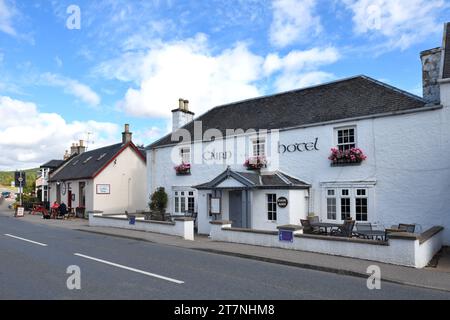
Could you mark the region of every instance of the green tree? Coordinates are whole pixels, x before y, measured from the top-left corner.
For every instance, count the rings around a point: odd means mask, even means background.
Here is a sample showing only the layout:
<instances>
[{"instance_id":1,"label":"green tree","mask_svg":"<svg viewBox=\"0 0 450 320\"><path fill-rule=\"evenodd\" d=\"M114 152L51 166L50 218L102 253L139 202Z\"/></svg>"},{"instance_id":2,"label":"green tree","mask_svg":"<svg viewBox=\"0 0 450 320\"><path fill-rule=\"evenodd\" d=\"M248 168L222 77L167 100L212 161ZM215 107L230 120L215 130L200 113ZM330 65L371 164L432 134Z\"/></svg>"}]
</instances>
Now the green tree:
<instances>
[{"instance_id":1,"label":"green tree","mask_svg":"<svg viewBox=\"0 0 450 320\"><path fill-rule=\"evenodd\" d=\"M161 212L165 212L165 210L167 206L168 200L168 196L166 192L164 187L159 187L151 196L150 198L151 202L149 204L151 210L154 211Z\"/></svg>"}]
</instances>

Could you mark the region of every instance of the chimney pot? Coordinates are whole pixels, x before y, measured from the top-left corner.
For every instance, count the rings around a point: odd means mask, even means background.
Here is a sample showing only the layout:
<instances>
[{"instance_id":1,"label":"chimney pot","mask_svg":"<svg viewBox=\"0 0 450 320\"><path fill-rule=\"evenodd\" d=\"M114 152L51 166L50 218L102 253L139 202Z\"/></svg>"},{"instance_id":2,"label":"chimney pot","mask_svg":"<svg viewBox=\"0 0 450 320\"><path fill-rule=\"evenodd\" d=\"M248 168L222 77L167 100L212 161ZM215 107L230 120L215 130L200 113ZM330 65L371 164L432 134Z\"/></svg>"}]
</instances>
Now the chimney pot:
<instances>
[{"instance_id":1,"label":"chimney pot","mask_svg":"<svg viewBox=\"0 0 450 320\"><path fill-rule=\"evenodd\" d=\"M185 104L184 99L180 98L179 101L179 109L182 110L184 109Z\"/></svg>"},{"instance_id":2,"label":"chimney pot","mask_svg":"<svg viewBox=\"0 0 450 320\"><path fill-rule=\"evenodd\" d=\"M189 100L184 100L184 109L185 111L189 111Z\"/></svg>"},{"instance_id":3,"label":"chimney pot","mask_svg":"<svg viewBox=\"0 0 450 320\"><path fill-rule=\"evenodd\" d=\"M125 129L123 133L122 134L122 143L124 144L128 143L132 141L132 133L130 132L130 128L129 124L125 124Z\"/></svg>"}]
</instances>

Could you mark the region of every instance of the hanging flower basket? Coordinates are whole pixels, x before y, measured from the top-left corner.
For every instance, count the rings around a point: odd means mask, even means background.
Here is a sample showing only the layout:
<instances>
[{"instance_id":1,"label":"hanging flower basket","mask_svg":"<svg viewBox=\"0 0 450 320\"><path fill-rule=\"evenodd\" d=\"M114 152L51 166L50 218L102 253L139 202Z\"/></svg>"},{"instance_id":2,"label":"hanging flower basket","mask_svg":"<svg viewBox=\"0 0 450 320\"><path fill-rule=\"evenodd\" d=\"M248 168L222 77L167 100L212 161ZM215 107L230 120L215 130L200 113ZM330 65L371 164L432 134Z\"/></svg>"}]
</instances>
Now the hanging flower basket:
<instances>
[{"instance_id":1,"label":"hanging flower basket","mask_svg":"<svg viewBox=\"0 0 450 320\"><path fill-rule=\"evenodd\" d=\"M191 166L190 164L182 163L181 165L174 167L175 170L177 175L190 175L191 173Z\"/></svg>"},{"instance_id":2,"label":"hanging flower basket","mask_svg":"<svg viewBox=\"0 0 450 320\"><path fill-rule=\"evenodd\" d=\"M250 157L245 161L244 166L245 166L247 170L259 170L266 167L267 165L267 161L265 157Z\"/></svg>"},{"instance_id":3,"label":"hanging flower basket","mask_svg":"<svg viewBox=\"0 0 450 320\"><path fill-rule=\"evenodd\" d=\"M332 166L337 166L356 165L360 165L363 161L367 159L367 157L360 148L353 148L348 150L342 151L336 148L332 148L331 150L332 154L329 158L332 162Z\"/></svg>"}]
</instances>

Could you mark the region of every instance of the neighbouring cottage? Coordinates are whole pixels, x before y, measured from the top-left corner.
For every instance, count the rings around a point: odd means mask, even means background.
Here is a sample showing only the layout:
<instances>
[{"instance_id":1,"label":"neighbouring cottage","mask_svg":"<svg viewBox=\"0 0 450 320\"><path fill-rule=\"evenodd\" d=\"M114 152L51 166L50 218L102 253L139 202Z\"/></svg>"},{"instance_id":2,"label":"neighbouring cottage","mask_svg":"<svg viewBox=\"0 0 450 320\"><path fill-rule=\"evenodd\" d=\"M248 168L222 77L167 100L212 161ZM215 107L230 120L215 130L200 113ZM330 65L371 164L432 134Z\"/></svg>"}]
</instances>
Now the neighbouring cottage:
<instances>
[{"instance_id":1,"label":"neighbouring cottage","mask_svg":"<svg viewBox=\"0 0 450 320\"><path fill-rule=\"evenodd\" d=\"M216 107L195 120L187 101L180 99L179 107L173 111L173 132L147 147L148 194L160 187L165 187L169 194L168 211L175 215L190 212L197 213L198 233L210 234L212 220L232 220L232 227L275 231L279 225L296 224L313 213L326 222L343 222L348 216L359 222L369 222L386 227L403 223L416 223L420 232L437 225L444 226L444 243L450 245L450 26L446 23L443 47L421 52L424 98L419 97L366 76L358 76L304 89L277 94Z\"/></svg>"},{"instance_id":2,"label":"neighbouring cottage","mask_svg":"<svg viewBox=\"0 0 450 320\"><path fill-rule=\"evenodd\" d=\"M125 125L125 130L122 134L122 141L123 142L86 152L86 148L81 141L79 145L73 145L71 153L63 164L51 173L49 179L49 188L50 202L65 202L69 208L83 208L86 212L93 211L101 211L105 213L114 213L135 212L139 210L145 210L148 206L148 199L146 193L146 163L145 152L132 142L132 134L129 130L129 125Z\"/></svg>"}]
</instances>

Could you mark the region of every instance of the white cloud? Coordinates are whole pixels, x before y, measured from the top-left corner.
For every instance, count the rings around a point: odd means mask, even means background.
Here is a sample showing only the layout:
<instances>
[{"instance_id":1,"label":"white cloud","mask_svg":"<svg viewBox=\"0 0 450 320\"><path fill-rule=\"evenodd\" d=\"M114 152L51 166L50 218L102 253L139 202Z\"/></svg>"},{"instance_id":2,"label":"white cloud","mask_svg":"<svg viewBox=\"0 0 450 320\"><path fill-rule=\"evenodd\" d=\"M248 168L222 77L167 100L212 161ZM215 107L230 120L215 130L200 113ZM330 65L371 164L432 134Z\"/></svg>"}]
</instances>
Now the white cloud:
<instances>
[{"instance_id":1,"label":"white cloud","mask_svg":"<svg viewBox=\"0 0 450 320\"><path fill-rule=\"evenodd\" d=\"M285 47L300 41L304 41L320 33L322 29L320 18L315 12L317 0L273 0L272 6L273 8L273 20L270 29L270 42L277 47Z\"/></svg>"},{"instance_id":2,"label":"white cloud","mask_svg":"<svg viewBox=\"0 0 450 320\"><path fill-rule=\"evenodd\" d=\"M50 73L46 73L41 76L41 83L46 85L63 88L65 93L70 94L76 97L82 101L92 106L97 106L101 103L101 99L99 95L90 88L90 87L75 80L68 78L55 74Z\"/></svg>"},{"instance_id":3,"label":"white cloud","mask_svg":"<svg viewBox=\"0 0 450 320\"><path fill-rule=\"evenodd\" d=\"M415 44L426 40L429 35L435 33L442 32L442 23L440 23L438 18L445 8L449 8L449 3L444 0L341 0L353 14L354 30L357 35L369 35L382 37L384 42L381 48L385 50L400 49L404 50Z\"/></svg>"},{"instance_id":4,"label":"white cloud","mask_svg":"<svg viewBox=\"0 0 450 320\"><path fill-rule=\"evenodd\" d=\"M266 93L264 89L274 83L277 90L298 88L299 85L317 84L318 79L328 79L332 76L316 73L320 67L333 63L339 59L339 52L334 48L315 48L304 51L293 51L281 58L276 52L265 57L252 53L246 44L238 43L229 49L217 53L209 48L207 39L203 34L191 39L167 43L156 41L149 51L127 52L118 58L99 65L94 72L108 78L137 83L138 88L129 88L119 105L120 109L131 115L164 118L170 118L172 109L176 107L179 98L189 99L192 110L198 115L218 105L259 96Z\"/></svg>"},{"instance_id":5,"label":"white cloud","mask_svg":"<svg viewBox=\"0 0 450 320\"><path fill-rule=\"evenodd\" d=\"M34 103L16 100L6 96L0 96L0 135L2 138L0 141L0 169L6 169L10 170L26 168L36 167L52 159L62 159L65 150L69 148L72 142L76 142L80 139L86 139L87 132L93 132L95 139L95 147L99 147L120 141L120 131L118 126L114 123L90 121L84 122L74 121L70 123L66 122L61 116L55 113L44 113L40 112Z\"/></svg>"},{"instance_id":6,"label":"white cloud","mask_svg":"<svg viewBox=\"0 0 450 320\"><path fill-rule=\"evenodd\" d=\"M12 24L12 20L16 13L15 9L11 6L9 6L6 0L0 0L0 31L10 35L14 36L18 35Z\"/></svg>"},{"instance_id":7,"label":"white cloud","mask_svg":"<svg viewBox=\"0 0 450 320\"><path fill-rule=\"evenodd\" d=\"M317 85L336 79L334 75L330 73L319 71L311 71L313 72L299 73L285 73L278 77L275 82L276 88L280 91L285 91Z\"/></svg>"},{"instance_id":8,"label":"white cloud","mask_svg":"<svg viewBox=\"0 0 450 320\"><path fill-rule=\"evenodd\" d=\"M56 56L55 58L55 62L58 67L61 68L63 66L63 62L59 56Z\"/></svg>"}]
</instances>

